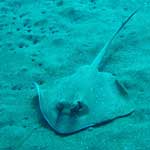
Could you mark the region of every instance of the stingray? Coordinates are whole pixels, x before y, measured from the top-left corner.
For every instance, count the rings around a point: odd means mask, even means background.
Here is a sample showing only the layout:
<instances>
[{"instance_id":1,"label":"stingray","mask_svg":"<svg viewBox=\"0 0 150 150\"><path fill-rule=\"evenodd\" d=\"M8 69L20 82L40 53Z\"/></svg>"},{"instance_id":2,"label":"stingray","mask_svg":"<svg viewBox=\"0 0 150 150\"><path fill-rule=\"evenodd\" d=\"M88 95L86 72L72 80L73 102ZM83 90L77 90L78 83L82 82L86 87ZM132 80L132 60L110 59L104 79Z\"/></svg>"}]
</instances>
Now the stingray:
<instances>
[{"instance_id":1,"label":"stingray","mask_svg":"<svg viewBox=\"0 0 150 150\"><path fill-rule=\"evenodd\" d=\"M52 129L58 134L65 135L73 134L85 129L99 125L103 125L104 124L123 117L130 115L134 111L134 107L133 103L129 97L127 90L123 84L118 80L116 76L108 72L103 72L99 66L101 66L102 60L108 48L114 39L118 34L121 30L128 22L137 12L136 9L121 25L118 29L113 35L107 42L90 65L86 65L79 68L76 72L71 75L58 79L51 88L41 88L36 82L35 84L37 91L39 99L39 104L41 112L44 118L48 123Z\"/></svg>"}]
</instances>

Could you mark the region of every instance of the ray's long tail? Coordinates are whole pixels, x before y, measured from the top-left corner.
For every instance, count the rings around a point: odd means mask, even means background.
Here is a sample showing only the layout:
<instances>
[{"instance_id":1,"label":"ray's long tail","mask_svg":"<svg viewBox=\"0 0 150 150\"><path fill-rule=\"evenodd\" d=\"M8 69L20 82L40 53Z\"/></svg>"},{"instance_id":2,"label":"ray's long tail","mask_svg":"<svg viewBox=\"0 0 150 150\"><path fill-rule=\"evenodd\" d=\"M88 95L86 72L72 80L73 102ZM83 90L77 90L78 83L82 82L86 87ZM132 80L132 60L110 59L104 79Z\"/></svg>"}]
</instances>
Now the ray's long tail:
<instances>
[{"instance_id":1,"label":"ray's long tail","mask_svg":"<svg viewBox=\"0 0 150 150\"><path fill-rule=\"evenodd\" d=\"M127 18L121 25L118 29L113 35L106 43L102 49L100 51L92 63L91 66L92 69L97 69L100 63L101 63L104 56L108 48L114 39L123 28L135 14L139 11L141 7L135 10L135 11L130 14L131 15L127 17Z\"/></svg>"}]
</instances>

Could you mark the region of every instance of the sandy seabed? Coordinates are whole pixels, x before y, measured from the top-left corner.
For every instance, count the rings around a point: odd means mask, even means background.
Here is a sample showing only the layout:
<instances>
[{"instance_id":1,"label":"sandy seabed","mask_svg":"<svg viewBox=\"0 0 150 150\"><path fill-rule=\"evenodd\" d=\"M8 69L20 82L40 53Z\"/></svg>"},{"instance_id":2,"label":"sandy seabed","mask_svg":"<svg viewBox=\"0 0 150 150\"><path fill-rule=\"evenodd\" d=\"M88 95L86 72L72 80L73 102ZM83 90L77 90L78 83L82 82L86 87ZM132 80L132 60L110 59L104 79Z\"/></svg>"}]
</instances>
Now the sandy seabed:
<instances>
[{"instance_id":1,"label":"sandy seabed","mask_svg":"<svg viewBox=\"0 0 150 150\"><path fill-rule=\"evenodd\" d=\"M0 150L57 150L61 149L68 150L150 150L150 18L150 8L146 2L145 7L142 0L87 0L19 0L0 0ZM135 104L135 112L131 115L125 118L119 119L111 123L104 126L89 129L70 136L63 137L55 134L43 121L42 115L39 110L38 103L37 94L32 84L35 80L42 86L51 86L56 79L66 76L75 72L78 67L86 64L90 64L104 44L109 39L126 17L140 5L143 5L143 7L127 25L119 35L113 42L109 50L110 54L105 63L102 71L110 72L114 74L123 82Z\"/></svg>"}]
</instances>

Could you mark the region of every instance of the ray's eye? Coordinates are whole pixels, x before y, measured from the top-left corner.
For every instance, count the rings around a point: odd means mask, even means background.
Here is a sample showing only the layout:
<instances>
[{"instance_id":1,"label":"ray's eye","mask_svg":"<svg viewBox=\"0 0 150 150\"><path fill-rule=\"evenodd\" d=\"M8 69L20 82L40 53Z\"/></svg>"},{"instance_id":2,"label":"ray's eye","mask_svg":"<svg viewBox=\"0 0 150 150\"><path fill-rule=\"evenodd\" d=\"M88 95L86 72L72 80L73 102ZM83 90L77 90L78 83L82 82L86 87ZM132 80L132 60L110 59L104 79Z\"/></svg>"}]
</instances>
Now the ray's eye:
<instances>
[{"instance_id":1,"label":"ray's eye","mask_svg":"<svg viewBox=\"0 0 150 150\"><path fill-rule=\"evenodd\" d=\"M82 103L79 101L78 100L76 105L75 105L70 109L71 113L76 113L80 111L83 107Z\"/></svg>"},{"instance_id":2,"label":"ray's eye","mask_svg":"<svg viewBox=\"0 0 150 150\"><path fill-rule=\"evenodd\" d=\"M64 108L65 107L63 102L59 102L58 104L57 102L56 109L59 111L57 112L62 112Z\"/></svg>"},{"instance_id":3,"label":"ray's eye","mask_svg":"<svg viewBox=\"0 0 150 150\"><path fill-rule=\"evenodd\" d=\"M88 112L88 109L86 105L80 101L76 101L78 102L70 109L70 115L82 115Z\"/></svg>"}]
</instances>

